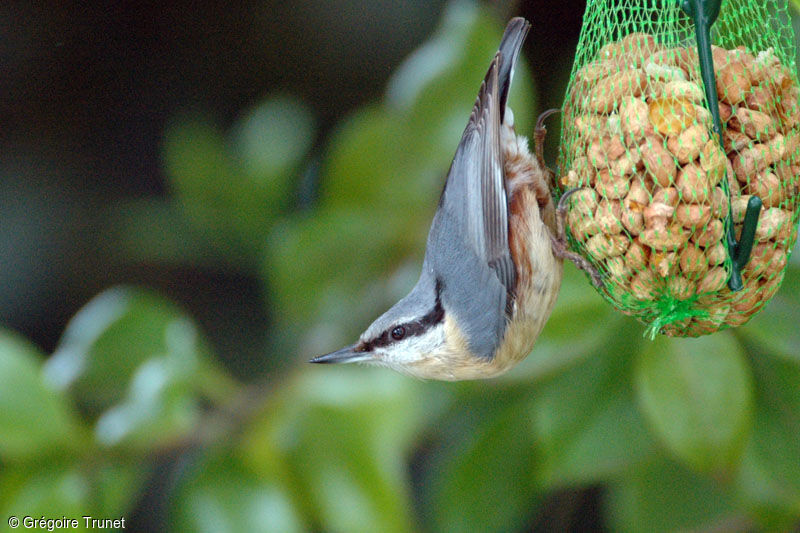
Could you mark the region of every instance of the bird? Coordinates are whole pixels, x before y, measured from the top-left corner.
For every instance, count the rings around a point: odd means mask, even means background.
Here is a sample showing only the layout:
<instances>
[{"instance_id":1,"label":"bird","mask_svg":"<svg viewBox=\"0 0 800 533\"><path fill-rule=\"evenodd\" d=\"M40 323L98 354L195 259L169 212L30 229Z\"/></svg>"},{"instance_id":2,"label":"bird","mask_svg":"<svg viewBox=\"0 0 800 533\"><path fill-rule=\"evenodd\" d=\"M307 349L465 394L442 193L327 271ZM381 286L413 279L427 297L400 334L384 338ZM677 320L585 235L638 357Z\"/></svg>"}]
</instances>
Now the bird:
<instances>
[{"instance_id":1,"label":"bird","mask_svg":"<svg viewBox=\"0 0 800 533\"><path fill-rule=\"evenodd\" d=\"M528 356L553 309L561 285L563 259L569 259L591 274L595 284L602 283L600 275L586 260L568 249L564 226L569 190L555 206L551 192L556 174L544 164L543 148L546 131L543 121L558 109L548 111L539 116L534 134L534 154L529 150L527 137L515 134L513 111L506 104L518 56L531 26L523 17L511 18L486 74L453 159L430 229L420 276L410 293L375 320L353 345L311 359L311 363L368 363L386 367L418 378L448 381L472 380L497 377Z\"/></svg>"}]
</instances>

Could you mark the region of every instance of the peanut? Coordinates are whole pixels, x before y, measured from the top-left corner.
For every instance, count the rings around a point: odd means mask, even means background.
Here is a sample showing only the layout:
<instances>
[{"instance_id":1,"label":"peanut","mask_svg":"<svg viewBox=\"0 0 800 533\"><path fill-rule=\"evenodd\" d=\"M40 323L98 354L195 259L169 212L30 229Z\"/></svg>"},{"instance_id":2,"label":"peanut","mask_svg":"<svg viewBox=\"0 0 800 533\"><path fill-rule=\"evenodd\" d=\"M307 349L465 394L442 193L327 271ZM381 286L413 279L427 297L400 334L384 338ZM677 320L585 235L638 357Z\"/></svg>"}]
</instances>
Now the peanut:
<instances>
[{"instance_id":1,"label":"peanut","mask_svg":"<svg viewBox=\"0 0 800 533\"><path fill-rule=\"evenodd\" d=\"M643 182L640 178L639 180L633 180L630 186L630 188L623 202L626 209L630 210L634 212L641 213L650 201L650 194L645 187Z\"/></svg>"},{"instance_id":2,"label":"peanut","mask_svg":"<svg viewBox=\"0 0 800 533\"><path fill-rule=\"evenodd\" d=\"M592 141L587 151L588 160L590 164L597 168L608 168L610 162L619 159L625 152L625 147L621 140L618 136L603 136Z\"/></svg>"},{"instance_id":3,"label":"peanut","mask_svg":"<svg viewBox=\"0 0 800 533\"><path fill-rule=\"evenodd\" d=\"M705 144L709 140L708 133L705 127L699 124L694 124L681 132L676 136L671 134L667 139L667 147L681 164L689 163L699 156Z\"/></svg>"},{"instance_id":4,"label":"peanut","mask_svg":"<svg viewBox=\"0 0 800 533\"><path fill-rule=\"evenodd\" d=\"M577 211L579 213L591 215L595 212L598 204L597 193L591 188L585 187L576 191L569 196L570 213Z\"/></svg>"},{"instance_id":5,"label":"peanut","mask_svg":"<svg viewBox=\"0 0 800 533\"><path fill-rule=\"evenodd\" d=\"M663 88L662 96L669 98L683 98L695 103L702 103L705 97L704 96L703 91L698 84L691 81L685 81L675 79L666 83Z\"/></svg>"},{"instance_id":6,"label":"peanut","mask_svg":"<svg viewBox=\"0 0 800 533\"><path fill-rule=\"evenodd\" d=\"M767 114L761 111L748 109L744 107L738 107L734 116L728 123L729 128L733 128L743 132L750 138L760 142L765 141L774 136L777 132L773 125L771 117Z\"/></svg>"},{"instance_id":7,"label":"peanut","mask_svg":"<svg viewBox=\"0 0 800 533\"><path fill-rule=\"evenodd\" d=\"M770 48L753 55L743 47L731 50L712 47L719 100L709 103L718 107L723 127L721 147L705 99L696 51L691 47L665 48L647 34L633 34L603 47L597 59L578 69L565 115L567 137L563 145L569 161L559 181L569 187L583 187L571 200L566 223L587 257L593 258L616 288L612 300L627 292L642 303L665 297L691 301L691 306L708 311L708 318L691 318L664 326L663 333L697 335L746 322L778 288L788 259L787 248L797 239L793 222L800 202L800 93L793 74ZM740 236L747 203L751 196L759 196L765 206L758 220L754 250L742 273L745 289L735 293L727 289L729 261L725 230L726 216L731 212L734 233ZM622 299L617 302L627 314L651 316L656 307L633 308Z\"/></svg>"},{"instance_id":8,"label":"peanut","mask_svg":"<svg viewBox=\"0 0 800 533\"><path fill-rule=\"evenodd\" d=\"M659 133L663 135L671 135L678 134L695 122L697 117L696 111L691 101L685 98L653 98L649 104L649 118L655 129Z\"/></svg>"},{"instance_id":9,"label":"peanut","mask_svg":"<svg viewBox=\"0 0 800 533\"><path fill-rule=\"evenodd\" d=\"M581 242L585 241L590 237L599 233L600 231L600 226L594 218L585 217L581 217L578 221L569 223L570 228L574 237Z\"/></svg>"},{"instance_id":10,"label":"peanut","mask_svg":"<svg viewBox=\"0 0 800 533\"><path fill-rule=\"evenodd\" d=\"M663 187L668 187L673 183L676 175L676 166L672 155L663 145L661 140L657 137L647 137L639 147L644 167L653 179L657 183Z\"/></svg>"},{"instance_id":11,"label":"peanut","mask_svg":"<svg viewBox=\"0 0 800 533\"><path fill-rule=\"evenodd\" d=\"M652 271L648 270L643 270L636 273L631 280L630 288L633 295L639 300L651 300L657 297L662 288L662 283L657 279Z\"/></svg>"},{"instance_id":12,"label":"peanut","mask_svg":"<svg viewBox=\"0 0 800 533\"><path fill-rule=\"evenodd\" d=\"M724 150L729 153L739 151L747 147L751 147L753 143L751 139L743 132L731 129L726 129L723 133Z\"/></svg>"},{"instance_id":13,"label":"peanut","mask_svg":"<svg viewBox=\"0 0 800 533\"><path fill-rule=\"evenodd\" d=\"M729 54L726 61L722 60L718 61L715 55L715 60L716 82L718 95L720 99L730 104L737 104L745 100L747 92L751 86L751 81L748 75L744 62L733 54Z\"/></svg>"},{"instance_id":14,"label":"peanut","mask_svg":"<svg viewBox=\"0 0 800 533\"><path fill-rule=\"evenodd\" d=\"M727 318L730 310L730 304L718 301L705 303L698 299L698 304L703 305L709 313L709 316L705 318L698 318L694 319L691 327L694 335L699 335L711 333L717 331ZM701 292L698 287L698 294Z\"/></svg>"},{"instance_id":15,"label":"peanut","mask_svg":"<svg viewBox=\"0 0 800 533\"><path fill-rule=\"evenodd\" d=\"M674 207L677 206L680 199L680 194L678 190L674 187L668 187L664 188L657 188L653 193L653 202L661 202Z\"/></svg>"},{"instance_id":16,"label":"peanut","mask_svg":"<svg viewBox=\"0 0 800 533\"><path fill-rule=\"evenodd\" d=\"M713 219L708 225L697 231L692 234L692 241L699 246L704 247L711 246L720 241L724 232L724 225L722 221L718 219Z\"/></svg>"},{"instance_id":17,"label":"peanut","mask_svg":"<svg viewBox=\"0 0 800 533\"><path fill-rule=\"evenodd\" d=\"M657 251L650 255L650 266L660 277L665 278L673 274L678 269L677 252L671 252Z\"/></svg>"},{"instance_id":18,"label":"peanut","mask_svg":"<svg viewBox=\"0 0 800 533\"><path fill-rule=\"evenodd\" d=\"M610 253L611 249L611 243L607 236L601 233L599 233L587 239L586 246L586 250L592 257L598 261L611 257Z\"/></svg>"},{"instance_id":19,"label":"peanut","mask_svg":"<svg viewBox=\"0 0 800 533\"><path fill-rule=\"evenodd\" d=\"M776 252L776 249L773 243L768 242L766 243L760 243L753 247L749 261L745 268L748 278L755 278L766 272L771 265Z\"/></svg>"},{"instance_id":20,"label":"peanut","mask_svg":"<svg viewBox=\"0 0 800 533\"><path fill-rule=\"evenodd\" d=\"M627 142L634 144L644 139L649 123L649 109L647 103L640 98L631 96L626 98L621 102L619 110L619 115L622 131Z\"/></svg>"},{"instance_id":21,"label":"peanut","mask_svg":"<svg viewBox=\"0 0 800 533\"><path fill-rule=\"evenodd\" d=\"M692 48L678 47L658 51L652 55L646 62L675 66L681 68L688 78L698 79L694 74L698 71L698 58L696 49Z\"/></svg>"},{"instance_id":22,"label":"peanut","mask_svg":"<svg viewBox=\"0 0 800 533\"><path fill-rule=\"evenodd\" d=\"M625 228L631 235L636 236L640 234L645 228L644 218L642 212L633 211L622 205L621 219L622 223Z\"/></svg>"},{"instance_id":23,"label":"peanut","mask_svg":"<svg viewBox=\"0 0 800 533\"><path fill-rule=\"evenodd\" d=\"M779 116L782 124L786 130L793 129L800 123L800 105L798 105L798 87L793 85L788 89L784 91L778 105Z\"/></svg>"},{"instance_id":24,"label":"peanut","mask_svg":"<svg viewBox=\"0 0 800 533\"><path fill-rule=\"evenodd\" d=\"M627 177L622 174L613 174L607 169L603 169L597 172L595 188L604 198L615 199L621 199L627 194L630 188L630 183Z\"/></svg>"},{"instance_id":25,"label":"peanut","mask_svg":"<svg viewBox=\"0 0 800 533\"><path fill-rule=\"evenodd\" d=\"M605 268L613 279L622 280L630 276L631 271L623 256L615 256L617 257L612 257L605 260Z\"/></svg>"},{"instance_id":26,"label":"peanut","mask_svg":"<svg viewBox=\"0 0 800 533\"><path fill-rule=\"evenodd\" d=\"M625 252L629 242L626 236L618 235L608 235L600 233L588 239L586 243L586 249L588 253L598 261L611 257L615 257L621 255Z\"/></svg>"},{"instance_id":27,"label":"peanut","mask_svg":"<svg viewBox=\"0 0 800 533\"><path fill-rule=\"evenodd\" d=\"M788 263L788 257L785 251L781 248L776 248L773 253L770 261L766 269L766 274L775 274L784 270Z\"/></svg>"},{"instance_id":28,"label":"peanut","mask_svg":"<svg viewBox=\"0 0 800 533\"><path fill-rule=\"evenodd\" d=\"M675 208L669 205L659 202L654 202L644 209L643 214L646 229L659 230L665 230L668 222L670 221L674 213Z\"/></svg>"},{"instance_id":29,"label":"peanut","mask_svg":"<svg viewBox=\"0 0 800 533\"><path fill-rule=\"evenodd\" d=\"M621 217L622 213L621 202L618 200L609 200L605 198L599 202L595 215L595 218L602 232L606 234L617 234L622 232L623 228Z\"/></svg>"},{"instance_id":30,"label":"peanut","mask_svg":"<svg viewBox=\"0 0 800 533\"><path fill-rule=\"evenodd\" d=\"M636 240L630 245L630 246L625 255L625 263L633 270L640 270L647 264L648 258L646 249Z\"/></svg>"},{"instance_id":31,"label":"peanut","mask_svg":"<svg viewBox=\"0 0 800 533\"><path fill-rule=\"evenodd\" d=\"M728 278L728 272L722 267L714 267L708 271L704 277L700 280L697 286L697 294L716 292L724 287Z\"/></svg>"},{"instance_id":32,"label":"peanut","mask_svg":"<svg viewBox=\"0 0 800 533\"><path fill-rule=\"evenodd\" d=\"M689 163L680 170L675 185L681 195L681 199L686 202L699 203L708 203L711 193L711 186L706 173L699 164L693 163Z\"/></svg>"},{"instance_id":33,"label":"peanut","mask_svg":"<svg viewBox=\"0 0 800 533\"><path fill-rule=\"evenodd\" d=\"M689 243L683 250L680 255L680 268L684 273L693 275L705 273L708 268L708 261L702 249L691 243Z\"/></svg>"},{"instance_id":34,"label":"peanut","mask_svg":"<svg viewBox=\"0 0 800 533\"><path fill-rule=\"evenodd\" d=\"M709 265L719 265L723 264L728 255L727 247L722 242L718 242L710 246L706 247L705 255Z\"/></svg>"},{"instance_id":35,"label":"peanut","mask_svg":"<svg viewBox=\"0 0 800 533\"><path fill-rule=\"evenodd\" d=\"M590 139L600 133L605 133L607 121L604 116L591 114L583 114L575 118L574 122L575 128L579 135L584 138Z\"/></svg>"},{"instance_id":36,"label":"peanut","mask_svg":"<svg viewBox=\"0 0 800 533\"><path fill-rule=\"evenodd\" d=\"M646 84L646 77L644 72L640 70L623 70L625 71L615 72L604 78L598 80L586 106L591 110L600 113L609 113L615 109L625 96L640 96Z\"/></svg>"},{"instance_id":37,"label":"peanut","mask_svg":"<svg viewBox=\"0 0 800 533\"><path fill-rule=\"evenodd\" d=\"M632 33L624 37L621 41L609 43L602 47L598 53L598 57L602 60L614 62L620 65L639 67L645 58L660 48L651 34L639 33Z\"/></svg>"},{"instance_id":38,"label":"peanut","mask_svg":"<svg viewBox=\"0 0 800 533\"><path fill-rule=\"evenodd\" d=\"M696 287L694 282L682 276L676 276L668 279L666 285L667 291L671 294L673 298L680 300L686 300L695 294Z\"/></svg>"},{"instance_id":39,"label":"peanut","mask_svg":"<svg viewBox=\"0 0 800 533\"><path fill-rule=\"evenodd\" d=\"M721 122L725 123L732 117L733 109L731 105L721 101L718 104L719 113Z\"/></svg>"},{"instance_id":40,"label":"peanut","mask_svg":"<svg viewBox=\"0 0 800 533\"><path fill-rule=\"evenodd\" d=\"M707 174L711 185L717 185L722 179L725 174L727 158L723 150L715 140L709 139L704 145L700 153L700 166Z\"/></svg>"},{"instance_id":41,"label":"peanut","mask_svg":"<svg viewBox=\"0 0 800 533\"><path fill-rule=\"evenodd\" d=\"M638 236L642 243L654 249L661 250L673 250L682 247L689 240L690 234L680 226L676 225L672 225L662 229L646 229Z\"/></svg>"},{"instance_id":42,"label":"peanut","mask_svg":"<svg viewBox=\"0 0 800 533\"><path fill-rule=\"evenodd\" d=\"M693 229L705 226L709 221L711 217L711 207L707 205L695 204L688 204L680 203L677 208L675 215L678 222L685 228Z\"/></svg>"},{"instance_id":43,"label":"peanut","mask_svg":"<svg viewBox=\"0 0 800 533\"><path fill-rule=\"evenodd\" d=\"M756 240L761 241L775 239L784 226L788 227L791 223L791 217L788 212L775 207L762 210L759 219L755 234Z\"/></svg>"},{"instance_id":44,"label":"peanut","mask_svg":"<svg viewBox=\"0 0 800 533\"><path fill-rule=\"evenodd\" d=\"M751 195L743 195L738 197L731 200L732 216L733 222L737 224L742 224L746 213L746 209Z\"/></svg>"},{"instance_id":45,"label":"peanut","mask_svg":"<svg viewBox=\"0 0 800 533\"><path fill-rule=\"evenodd\" d=\"M746 189L748 193L760 197L763 203L764 207L779 207L784 198L784 189L780 180L775 173L765 170L755 176L755 179L750 182Z\"/></svg>"},{"instance_id":46,"label":"peanut","mask_svg":"<svg viewBox=\"0 0 800 533\"><path fill-rule=\"evenodd\" d=\"M723 187L713 187L710 203L711 203L711 212L713 217L718 218L723 218L727 216L728 210L728 196L722 188ZM735 193L730 193L734 196L735 196Z\"/></svg>"}]
</instances>

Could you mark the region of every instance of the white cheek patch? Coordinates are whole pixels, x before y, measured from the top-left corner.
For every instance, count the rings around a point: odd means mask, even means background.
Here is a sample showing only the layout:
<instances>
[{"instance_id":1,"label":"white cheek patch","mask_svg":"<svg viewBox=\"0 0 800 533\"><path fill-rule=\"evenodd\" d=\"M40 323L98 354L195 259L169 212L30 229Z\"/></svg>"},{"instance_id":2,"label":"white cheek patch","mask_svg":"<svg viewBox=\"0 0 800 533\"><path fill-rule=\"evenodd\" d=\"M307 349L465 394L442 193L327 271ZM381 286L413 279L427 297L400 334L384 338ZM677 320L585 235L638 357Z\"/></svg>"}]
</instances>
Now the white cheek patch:
<instances>
[{"instance_id":1,"label":"white cheek patch","mask_svg":"<svg viewBox=\"0 0 800 533\"><path fill-rule=\"evenodd\" d=\"M435 327L420 335L412 336L394 343L389 346L379 348L375 350L375 359L379 362L391 367L396 368L418 363L440 350L445 341L444 332L444 327Z\"/></svg>"}]
</instances>

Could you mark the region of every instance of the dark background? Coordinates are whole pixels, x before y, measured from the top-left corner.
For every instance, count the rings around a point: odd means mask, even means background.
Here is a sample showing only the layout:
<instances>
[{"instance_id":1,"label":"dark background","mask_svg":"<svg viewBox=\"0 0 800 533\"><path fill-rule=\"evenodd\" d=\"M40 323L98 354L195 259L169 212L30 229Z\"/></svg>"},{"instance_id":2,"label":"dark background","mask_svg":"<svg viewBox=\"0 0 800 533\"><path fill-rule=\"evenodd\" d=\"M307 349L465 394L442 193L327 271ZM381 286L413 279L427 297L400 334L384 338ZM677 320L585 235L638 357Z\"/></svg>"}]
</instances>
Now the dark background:
<instances>
[{"instance_id":1,"label":"dark background","mask_svg":"<svg viewBox=\"0 0 800 533\"><path fill-rule=\"evenodd\" d=\"M166 192L160 152L164 129L171 117L191 109L212 115L224 128L265 95L282 90L298 96L313 109L319 124L317 152L329 129L356 107L379 97L392 70L434 30L445 3L441 1L349 1L335 2L175 2L45 3L15 2L0 8L5 30L0 41L0 155L0 321L28 336L50 353L67 321L87 300L104 288L124 281L154 286L188 307L223 353L230 358L243 323L255 333L270 321L256 280L216 269L174 268L115 258L107 253L114 245L107 231L109 206L128 199L162 195ZM537 85L540 109L559 106L566 80L555 59L573 55L584 5L580 1L495 3L498 16L521 14L534 24L524 48ZM258 342L247 358L257 360Z\"/></svg>"}]
</instances>

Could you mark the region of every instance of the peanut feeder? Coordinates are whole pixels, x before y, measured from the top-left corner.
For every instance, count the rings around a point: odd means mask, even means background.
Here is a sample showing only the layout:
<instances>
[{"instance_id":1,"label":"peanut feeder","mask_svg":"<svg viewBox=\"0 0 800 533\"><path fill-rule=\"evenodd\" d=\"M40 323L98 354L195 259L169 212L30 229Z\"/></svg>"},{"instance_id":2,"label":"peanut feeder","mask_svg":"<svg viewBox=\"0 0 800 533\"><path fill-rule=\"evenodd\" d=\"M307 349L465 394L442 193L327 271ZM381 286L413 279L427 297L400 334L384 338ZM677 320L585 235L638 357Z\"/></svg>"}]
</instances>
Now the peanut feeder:
<instances>
[{"instance_id":1,"label":"peanut feeder","mask_svg":"<svg viewBox=\"0 0 800 533\"><path fill-rule=\"evenodd\" d=\"M784 2L724 1L708 55L716 95L710 107L692 20L675 2L643 0L641 6L628 7L629 20L621 20L615 0L596 0L588 3L575 63L565 102L559 165L561 191L578 188L569 198L567 224L574 249L589 259L605 276L604 296L621 311L648 323L651 334L697 336L745 323L777 292L796 237L800 202L800 110L792 33ZM735 244L752 241L750 257L736 259ZM719 115L719 133L714 125L714 113Z\"/></svg>"}]
</instances>

